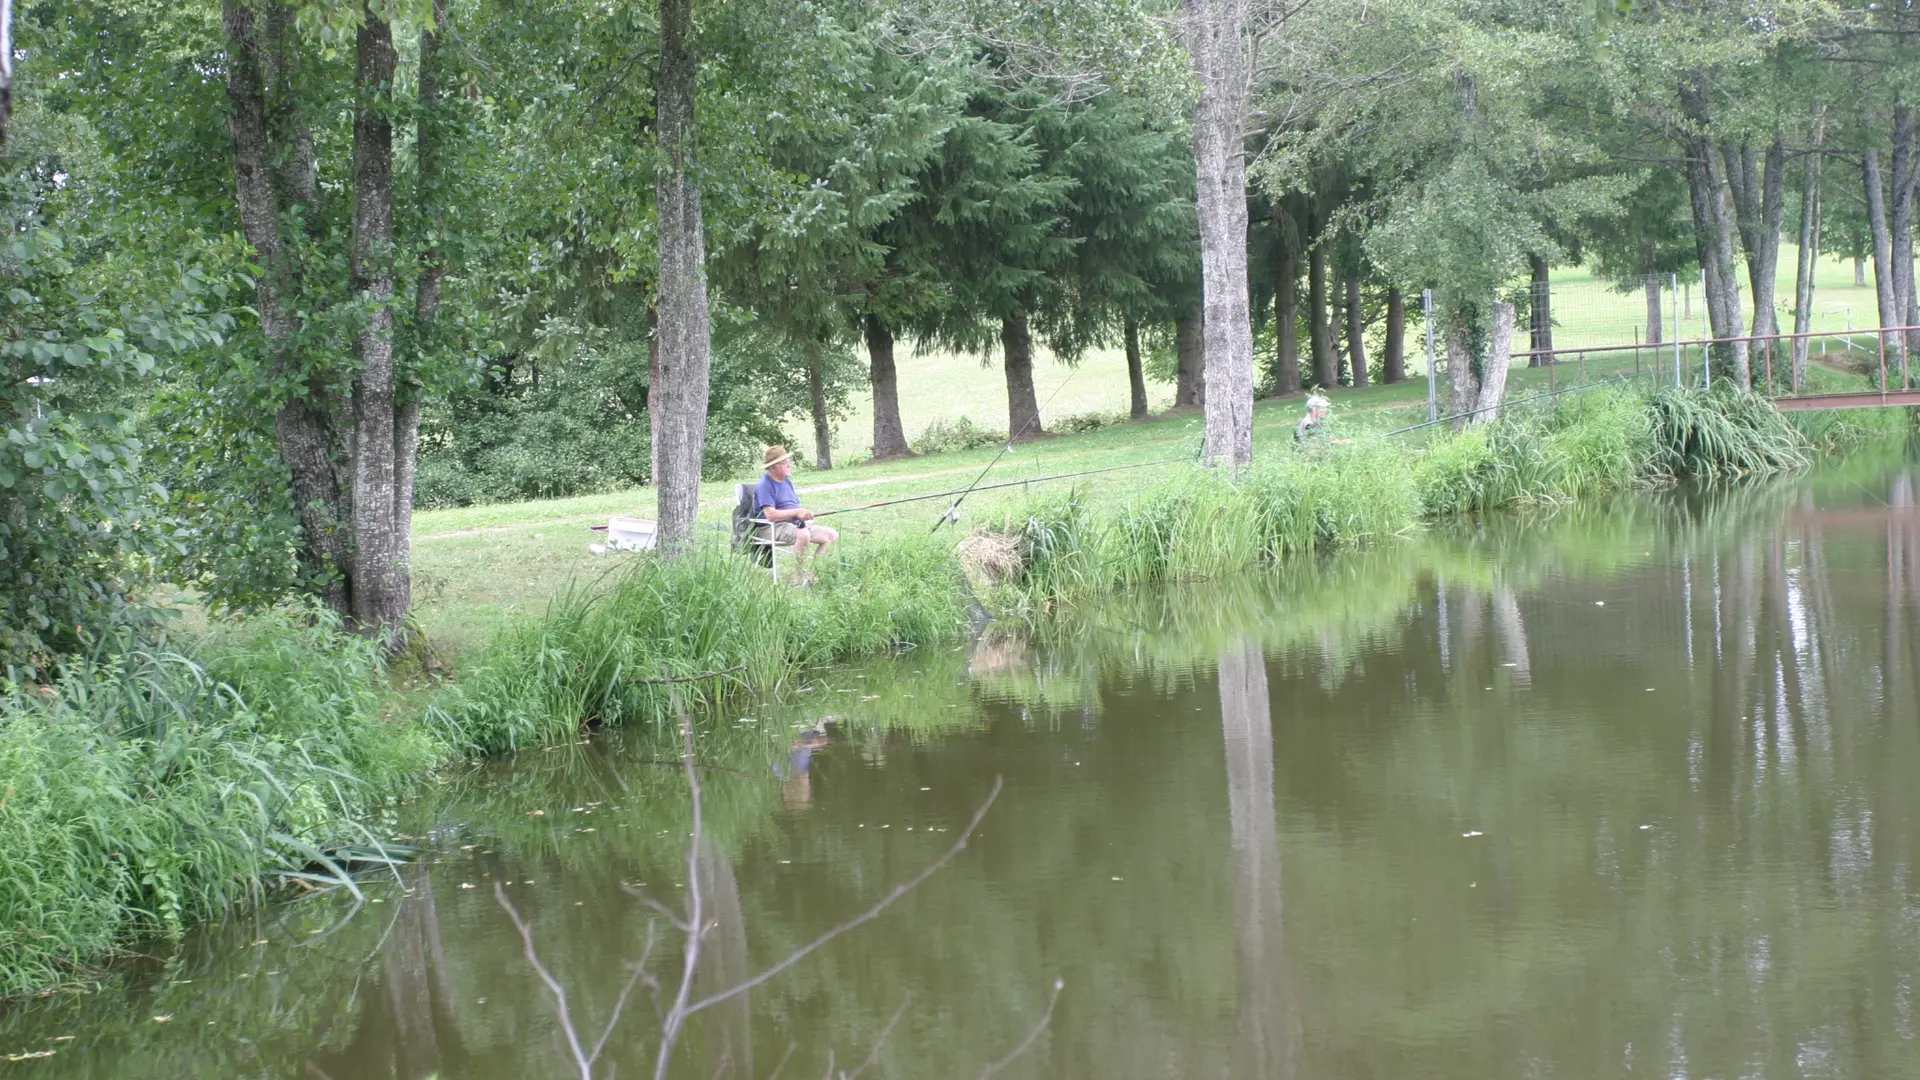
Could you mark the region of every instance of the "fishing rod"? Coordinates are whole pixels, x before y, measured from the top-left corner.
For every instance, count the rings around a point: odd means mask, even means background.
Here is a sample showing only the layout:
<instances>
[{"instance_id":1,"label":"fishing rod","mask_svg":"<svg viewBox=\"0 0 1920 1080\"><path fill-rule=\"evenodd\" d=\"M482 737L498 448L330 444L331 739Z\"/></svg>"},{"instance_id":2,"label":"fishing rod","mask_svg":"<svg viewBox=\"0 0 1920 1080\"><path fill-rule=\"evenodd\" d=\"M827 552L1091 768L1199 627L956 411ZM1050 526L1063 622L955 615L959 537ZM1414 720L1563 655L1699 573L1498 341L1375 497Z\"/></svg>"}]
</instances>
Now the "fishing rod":
<instances>
[{"instance_id":1,"label":"fishing rod","mask_svg":"<svg viewBox=\"0 0 1920 1080\"><path fill-rule=\"evenodd\" d=\"M966 488L835 509L814 514L815 519L823 517L936 499L958 494L962 495L976 491L987 491L1070 478L1074 478L1140 468L1187 462L1194 459L1186 457L1171 458L1036 477L988 485L973 484Z\"/></svg>"},{"instance_id":2,"label":"fishing rod","mask_svg":"<svg viewBox=\"0 0 1920 1080\"><path fill-rule=\"evenodd\" d=\"M1068 374L1049 396L1046 402L1030 416L1019 432L1010 434L1007 442L975 479L969 487L960 491L954 502L935 523L931 532L937 533L941 526L950 520L957 522L959 506L1006 454L1012 451L1014 443L1028 432L1039 420L1041 413L1064 388L1077 372L1078 368L1070 368Z\"/></svg>"}]
</instances>

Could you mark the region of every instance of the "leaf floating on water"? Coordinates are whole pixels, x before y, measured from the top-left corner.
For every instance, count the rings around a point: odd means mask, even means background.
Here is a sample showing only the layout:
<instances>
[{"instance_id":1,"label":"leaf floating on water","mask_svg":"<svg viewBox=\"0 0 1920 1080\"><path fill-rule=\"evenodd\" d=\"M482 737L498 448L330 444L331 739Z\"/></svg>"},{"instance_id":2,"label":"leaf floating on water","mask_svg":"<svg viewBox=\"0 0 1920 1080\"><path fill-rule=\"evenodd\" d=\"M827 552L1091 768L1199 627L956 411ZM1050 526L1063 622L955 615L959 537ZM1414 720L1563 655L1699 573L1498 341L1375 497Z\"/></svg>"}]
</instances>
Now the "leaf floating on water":
<instances>
[{"instance_id":1,"label":"leaf floating on water","mask_svg":"<svg viewBox=\"0 0 1920 1080\"><path fill-rule=\"evenodd\" d=\"M157 1023L164 1023L171 1022L174 1017L170 1014L166 1015L157 1015L152 1017L153 1021Z\"/></svg>"},{"instance_id":2,"label":"leaf floating on water","mask_svg":"<svg viewBox=\"0 0 1920 1080\"><path fill-rule=\"evenodd\" d=\"M1595 604L1597 606L1605 606L1605 601L1596 601Z\"/></svg>"},{"instance_id":3,"label":"leaf floating on water","mask_svg":"<svg viewBox=\"0 0 1920 1080\"><path fill-rule=\"evenodd\" d=\"M459 887L462 889L471 889L475 887L474 884L462 882Z\"/></svg>"},{"instance_id":4,"label":"leaf floating on water","mask_svg":"<svg viewBox=\"0 0 1920 1080\"><path fill-rule=\"evenodd\" d=\"M19 1062L50 1057L55 1055L56 1051L51 1049L23 1052L5 1055L8 1062Z\"/></svg>"},{"instance_id":5,"label":"leaf floating on water","mask_svg":"<svg viewBox=\"0 0 1920 1080\"><path fill-rule=\"evenodd\" d=\"M1478 830L1471 830L1461 834L1463 838L1473 838L1483 836L1482 832Z\"/></svg>"},{"instance_id":6,"label":"leaf floating on water","mask_svg":"<svg viewBox=\"0 0 1920 1080\"><path fill-rule=\"evenodd\" d=\"M544 810L537 809L529 812L529 816L544 816Z\"/></svg>"}]
</instances>

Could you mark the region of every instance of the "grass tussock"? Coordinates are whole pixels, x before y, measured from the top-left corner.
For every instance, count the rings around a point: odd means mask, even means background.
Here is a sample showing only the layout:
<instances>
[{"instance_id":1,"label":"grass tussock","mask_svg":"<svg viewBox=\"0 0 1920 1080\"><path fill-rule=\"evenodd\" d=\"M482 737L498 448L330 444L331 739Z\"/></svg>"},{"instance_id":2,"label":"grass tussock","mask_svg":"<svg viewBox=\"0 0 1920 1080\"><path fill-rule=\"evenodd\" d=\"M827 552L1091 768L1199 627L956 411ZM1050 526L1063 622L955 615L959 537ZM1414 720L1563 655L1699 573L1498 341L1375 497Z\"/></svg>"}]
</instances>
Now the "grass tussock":
<instances>
[{"instance_id":1,"label":"grass tussock","mask_svg":"<svg viewBox=\"0 0 1920 1080\"><path fill-rule=\"evenodd\" d=\"M170 934L259 895L271 879L339 877L342 859L380 846L359 824L403 777L437 761L437 750L423 727L388 723L377 714L377 651L319 617L305 614L261 619L201 657L136 649L84 659L52 686L9 681L0 686L0 927L0 995L69 983L133 936Z\"/></svg>"}]
</instances>

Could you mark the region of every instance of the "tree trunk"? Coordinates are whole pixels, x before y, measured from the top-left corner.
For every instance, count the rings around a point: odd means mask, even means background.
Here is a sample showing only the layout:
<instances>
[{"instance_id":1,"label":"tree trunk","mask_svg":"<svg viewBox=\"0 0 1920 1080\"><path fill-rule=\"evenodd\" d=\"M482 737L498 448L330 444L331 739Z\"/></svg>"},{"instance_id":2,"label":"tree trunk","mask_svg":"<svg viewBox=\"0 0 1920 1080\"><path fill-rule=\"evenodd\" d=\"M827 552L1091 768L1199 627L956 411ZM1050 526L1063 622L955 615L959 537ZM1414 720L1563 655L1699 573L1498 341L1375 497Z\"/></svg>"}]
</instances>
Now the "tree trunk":
<instances>
[{"instance_id":1,"label":"tree trunk","mask_svg":"<svg viewBox=\"0 0 1920 1080\"><path fill-rule=\"evenodd\" d=\"M1658 275L1648 274L1644 286L1646 309L1646 344L1656 346L1662 343L1664 335L1663 325L1662 292Z\"/></svg>"},{"instance_id":2,"label":"tree trunk","mask_svg":"<svg viewBox=\"0 0 1920 1080\"><path fill-rule=\"evenodd\" d=\"M1044 434L1033 382L1031 337L1028 319L1024 316L1002 319L1001 341L1008 398L1009 441L1017 442Z\"/></svg>"},{"instance_id":3,"label":"tree trunk","mask_svg":"<svg viewBox=\"0 0 1920 1080\"><path fill-rule=\"evenodd\" d=\"M1276 396L1297 393L1302 387L1299 367L1297 325L1298 319L1298 264L1296 250L1283 231L1276 296L1276 356L1273 383Z\"/></svg>"},{"instance_id":4,"label":"tree trunk","mask_svg":"<svg viewBox=\"0 0 1920 1080\"><path fill-rule=\"evenodd\" d=\"M1235 952L1239 974L1238 1029L1232 1075L1277 1080L1290 1080L1294 1073L1293 1039L1286 991L1281 850L1278 838L1271 703L1262 649L1258 641L1248 639L1220 653L1218 679L1224 745L1231 845L1234 863Z\"/></svg>"},{"instance_id":5,"label":"tree trunk","mask_svg":"<svg viewBox=\"0 0 1920 1080\"><path fill-rule=\"evenodd\" d=\"M266 83L266 64L252 6L242 0L222 0L222 20L228 47L229 130L233 140L236 198L243 235L256 254L263 271L255 280L254 305L276 381L288 374L287 346L300 326L293 312L299 286L280 234L281 206L271 162L287 155L272 144L266 101L283 89ZM290 487L303 532L298 557L303 572L330 609L343 616L351 615L351 567L349 563L348 495L339 475L335 441L322 388L314 385L307 394L287 394L275 415L276 446L289 472Z\"/></svg>"},{"instance_id":6,"label":"tree trunk","mask_svg":"<svg viewBox=\"0 0 1920 1080\"><path fill-rule=\"evenodd\" d=\"M1784 205L1783 193L1786 152L1783 139L1777 134L1761 163L1750 144L1735 152L1730 146L1722 149L1736 210L1736 218L1742 247L1745 251L1753 308L1750 333L1757 338L1778 333L1774 309L1779 241ZM1771 355L1773 342L1754 343Z\"/></svg>"},{"instance_id":7,"label":"tree trunk","mask_svg":"<svg viewBox=\"0 0 1920 1080\"><path fill-rule=\"evenodd\" d=\"M1538 367L1555 362L1552 327L1550 280L1550 268L1544 257L1530 252L1528 258L1530 273L1530 348L1529 367Z\"/></svg>"},{"instance_id":8,"label":"tree trunk","mask_svg":"<svg viewBox=\"0 0 1920 1080\"><path fill-rule=\"evenodd\" d=\"M1128 368L1130 399L1129 418L1136 421L1145 419L1149 413L1145 383L1138 322L1130 313L1123 317L1123 335L1125 352Z\"/></svg>"},{"instance_id":9,"label":"tree trunk","mask_svg":"<svg viewBox=\"0 0 1920 1080\"><path fill-rule=\"evenodd\" d=\"M1404 359L1406 319L1404 294L1396 287L1390 287L1387 294L1386 339L1383 372L1383 384L1394 384L1406 380Z\"/></svg>"},{"instance_id":10,"label":"tree trunk","mask_svg":"<svg viewBox=\"0 0 1920 1080\"><path fill-rule=\"evenodd\" d=\"M647 397L650 437L650 464L648 477L649 483L658 486L660 474L661 405L661 379L657 293L649 299L647 311L649 378Z\"/></svg>"},{"instance_id":11,"label":"tree trunk","mask_svg":"<svg viewBox=\"0 0 1920 1080\"><path fill-rule=\"evenodd\" d=\"M12 111L12 90L13 84L12 71L13 47L11 31L12 13L12 0L0 0L0 150L5 147Z\"/></svg>"},{"instance_id":12,"label":"tree trunk","mask_svg":"<svg viewBox=\"0 0 1920 1080\"><path fill-rule=\"evenodd\" d=\"M441 301L445 264L438 238L444 225L444 180L442 173L442 129L439 118L442 51L448 30L448 0L433 0L432 23L421 34L417 90L420 110L416 125L416 203L430 238L421 255L414 310L416 364L422 349L431 347ZM393 525L396 541L401 611L411 609L411 534L415 481L417 469L422 388L419 379L411 376L400 380L395 424Z\"/></svg>"},{"instance_id":13,"label":"tree trunk","mask_svg":"<svg viewBox=\"0 0 1920 1080\"><path fill-rule=\"evenodd\" d=\"M1361 284L1357 273L1346 277L1346 327L1351 361L1352 387L1363 388L1368 385L1368 375L1364 341L1365 322L1361 294Z\"/></svg>"},{"instance_id":14,"label":"tree trunk","mask_svg":"<svg viewBox=\"0 0 1920 1080\"><path fill-rule=\"evenodd\" d=\"M1177 320L1175 326L1177 371L1174 407L1203 407L1205 394L1203 319L1197 314Z\"/></svg>"},{"instance_id":15,"label":"tree trunk","mask_svg":"<svg viewBox=\"0 0 1920 1080\"><path fill-rule=\"evenodd\" d=\"M1814 105L1814 134L1812 150L1805 160L1801 220L1799 229L1794 310L1794 331L1795 335L1808 333L1812 322L1818 252L1819 247L1820 189L1825 122L1823 105ZM1796 391L1804 385L1811 344L1810 338L1797 337L1793 340L1790 385Z\"/></svg>"},{"instance_id":16,"label":"tree trunk","mask_svg":"<svg viewBox=\"0 0 1920 1080\"><path fill-rule=\"evenodd\" d=\"M1695 227L1696 243L1704 274L1703 299L1707 308L1710 335L1717 340L1741 338L1745 326L1740 313L1732 250L1732 224L1725 203L1725 180L1710 137L1694 134L1686 139L1689 156L1687 166L1690 200ZM1709 347L1709 354L1730 369L1727 374L1743 387L1748 385L1745 342L1730 341Z\"/></svg>"},{"instance_id":17,"label":"tree trunk","mask_svg":"<svg viewBox=\"0 0 1920 1080\"><path fill-rule=\"evenodd\" d=\"M911 456L900 415L894 349L895 340L891 328L876 315L869 313L864 320L864 329L870 364L870 382L873 398L873 452L875 460L887 460Z\"/></svg>"},{"instance_id":18,"label":"tree trunk","mask_svg":"<svg viewBox=\"0 0 1920 1080\"><path fill-rule=\"evenodd\" d=\"M1867 283L1864 257L1858 256L1853 258L1854 281L1855 287L1865 287Z\"/></svg>"},{"instance_id":19,"label":"tree trunk","mask_svg":"<svg viewBox=\"0 0 1920 1080\"><path fill-rule=\"evenodd\" d=\"M1879 324L1883 327L1899 325L1900 312L1894 285L1892 266L1893 259L1891 230L1886 209L1886 202L1879 151L1873 147L1864 151L1864 181L1868 221L1873 247L1874 276ZM1905 335L1883 333L1881 337L1887 352L1890 370L1906 375Z\"/></svg>"},{"instance_id":20,"label":"tree trunk","mask_svg":"<svg viewBox=\"0 0 1920 1080\"><path fill-rule=\"evenodd\" d=\"M1450 407L1453 414L1452 427L1457 433L1468 426L1491 422L1498 417L1498 408L1504 397L1515 317L1514 304L1497 301L1493 306L1490 331L1483 322L1485 311L1460 307L1452 310L1447 336Z\"/></svg>"},{"instance_id":21,"label":"tree trunk","mask_svg":"<svg viewBox=\"0 0 1920 1080\"><path fill-rule=\"evenodd\" d=\"M1920 325L1920 298L1916 297L1914 249L1915 183L1920 170L1920 153L1916 153L1913 109L1897 102L1893 108L1893 140L1891 162L1892 182L1890 224L1892 271L1896 315L1900 325L1911 326ZM1907 385L1908 373L1907 365L1916 349L1920 349L1920 331L1908 331L1901 354L1903 385Z\"/></svg>"},{"instance_id":22,"label":"tree trunk","mask_svg":"<svg viewBox=\"0 0 1920 1080\"><path fill-rule=\"evenodd\" d=\"M807 359L810 407L816 450L816 467L824 472L832 469L831 448L831 421L828 410L824 384L824 349L816 342L808 342Z\"/></svg>"},{"instance_id":23,"label":"tree trunk","mask_svg":"<svg viewBox=\"0 0 1920 1080\"><path fill-rule=\"evenodd\" d=\"M394 293L391 93L398 62L389 23L368 4L356 37L356 104L353 131L354 216L350 268L350 293L363 305L366 320L356 339L357 371L353 396L354 429L352 454L353 620L358 633L386 637L397 648L407 612L401 545L395 533L397 443L393 301Z\"/></svg>"},{"instance_id":24,"label":"tree trunk","mask_svg":"<svg viewBox=\"0 0 1920 1080\"><path fill-rule=\"evenodd\" d=\"M1235 473L1252 458L1253 350L1247 276L1247 216L1244 142L1251 64L1245 31L1246 0L1184 0L1188 46L1201 89L1192 138L1196 164L1196 204L1201 243L1204 310L1206 423L1202 458L1209 465L1227 464Z\"/></svg>"},{"instance_id":25,"label":"tree trunk","mask_svg":"<svg viewBox=\"0 0 1920 1080\"><path fill-rule=\"evenodd\" d=\"M657 231L659 254L658 292L661 394L658 433L657 515L660 547L669 554L686 549L694 537L706 428L710 370L711 329L705 272L704 232L699 188L691 176L695 162L695 60L691 43L691 0L661 0L659 7L659 71L656 83L656 129L660 154L656 174Z\"/></svg>"},{"instance_id":26,"label":"tree trunk","mask_svg":"<svg viewBox=\"0 0 1920 1080\"><path fill-rule=\"evenodd\" d=\"M1337 359L1333 340L1325 248L1316 241L1309 253L1309 302L1310 346L1314 381L1317 387L1329 389L1338 383Z\"/></svg>"}]
</instances>

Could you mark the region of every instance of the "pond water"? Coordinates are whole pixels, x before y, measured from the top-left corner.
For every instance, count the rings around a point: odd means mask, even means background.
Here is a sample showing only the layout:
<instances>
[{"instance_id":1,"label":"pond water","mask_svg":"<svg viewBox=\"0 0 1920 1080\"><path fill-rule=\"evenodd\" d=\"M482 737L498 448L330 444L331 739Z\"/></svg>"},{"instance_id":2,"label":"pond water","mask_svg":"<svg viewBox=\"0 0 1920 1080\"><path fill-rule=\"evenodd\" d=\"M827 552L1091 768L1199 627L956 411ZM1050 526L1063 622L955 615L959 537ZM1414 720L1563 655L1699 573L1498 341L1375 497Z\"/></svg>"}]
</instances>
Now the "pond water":
<instances>
[{"instance_id":1,"label":"pond water","mask_svg":"<svg viewBox=\"0 0 1920 1080\"><path fill-rule=\"evenodd\" d=\"M1116 598L1025 639L1008 633L856 669L811 673L776 700L740 705L702 727L702 841L693 862L709 928L690 994L697 999L742 982L864 910L947 853L997 783L1002 787L970 843L915 890L757 988L696 1014L678 1045L672 1076L982 1076L1077 1077L1920 1077L1916 984L1920 958L1920 466L1865 461L1778 487L1640 498L1601 510L1515 516L1254 578ZM690 802L671 741L601 737L459 770L391 823L424 857L352 898L324 895L247 914L121 973L109 992L5 1005L0 1053L49 1055L5 1067L24 1077L578 1077L554 996L534 968L502 896L525 921L585 1051L592 1050L633 971L645 974L607 1038L594 1075L648 1076L682 967L681 936L636 893L678 911L688 902Z\"/></svg>"}]
</instances>

